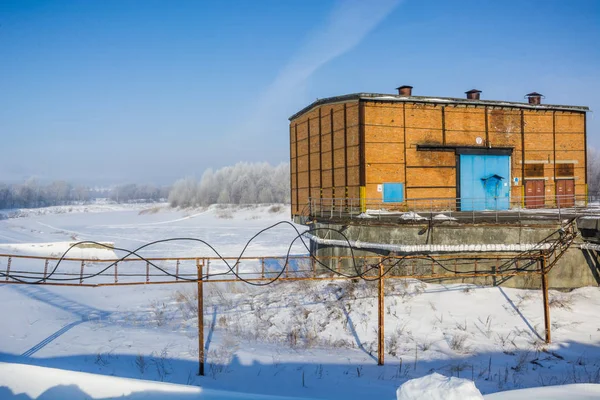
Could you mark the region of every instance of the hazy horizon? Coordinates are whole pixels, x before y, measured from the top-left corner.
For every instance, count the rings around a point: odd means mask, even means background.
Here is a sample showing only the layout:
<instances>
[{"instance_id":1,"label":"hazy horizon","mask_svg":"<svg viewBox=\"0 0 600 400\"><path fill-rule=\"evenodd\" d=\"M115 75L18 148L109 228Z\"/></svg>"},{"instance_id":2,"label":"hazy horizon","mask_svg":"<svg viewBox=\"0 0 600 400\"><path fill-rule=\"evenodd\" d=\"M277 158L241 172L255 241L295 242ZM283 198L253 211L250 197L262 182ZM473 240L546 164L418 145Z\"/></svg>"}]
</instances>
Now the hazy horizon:
<instances>
[{"instance_id":1,"label":"hazy horizon","mask_svg":"<svg viewBox=\"0 0 600 400\"><path fill-rule=\"evenodd\" d=\"M458 2L397 0L363 1L281 1L145 2L101 1L29 2L6 0L0 3L0 130L3 139L0 182L21 182L33 176L40 181L65 180L75 184L104 185L135 183L167 185L184 176L199 178L208 167L215 169L241 161L279 163L289 161L288 117L318 98L357 92L395 93L395 86L413 84L415 95L462 97L464 91L474 88L482 90L482 99L524 101L523 95L534 90L545 95L545 103L589 106L592 111L600 108L598 67L600 60L600 2L526 1L483 2L472 0ZM588 146L600 148L599 124L593 113L588 114Z\"/></svg>"}]
</instances>

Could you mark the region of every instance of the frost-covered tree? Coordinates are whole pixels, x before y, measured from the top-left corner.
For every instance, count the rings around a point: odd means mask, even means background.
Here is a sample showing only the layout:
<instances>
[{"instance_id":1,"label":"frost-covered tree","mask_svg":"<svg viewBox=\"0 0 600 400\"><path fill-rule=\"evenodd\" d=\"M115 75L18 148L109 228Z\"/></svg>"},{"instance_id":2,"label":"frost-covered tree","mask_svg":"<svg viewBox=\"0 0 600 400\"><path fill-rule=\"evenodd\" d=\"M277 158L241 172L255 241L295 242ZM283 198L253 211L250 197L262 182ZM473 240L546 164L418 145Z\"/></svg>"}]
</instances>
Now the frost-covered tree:
<instances>
[{"instance_id":1,"label":"frost-covered tree","mask_svg":"<svg viewBox=\"0 0 600 400\"><path fill-rule=\"evenodd\" d=\"M202 176L199 183L190 178L177 181L173 186L169 196L169 202L173 207L204 206L217 203L226 204L285 203L289 203L289 164L282 164L274 167L267 163L248 163L243 162L230 166L224 167L215 171L208 169Z\"/></svg>"},{"instance_id":2,"label":"frost-covered tree","mask_svg":"<svg viewBox=\"0 0 600 400\"><path fill-rule=\"evenodd\" d=\"M594 148L589 147L587 156L588 180L588 190L591 195L598 197L600 194L600 152Z\"/></svg>"},{"instance_id":3,"label":"frost-covered tree","mask_svg":"<svg viewBox=\"0 0 600 400\"><path fill-rule=\"evenodd\" d=\"M52 206L86 202L94 198L105 197L106 193L91 190L90 188L82 185L74 187L69 183L65 181L55 181L48 184L43 184L34 179L29 179L23 183L7 184L0 184L0 209L23 208L28 208Z\"/></svg>"},{"instance_id":4,"label":"frost-covered tree","mask_svg":"<svg viewBox=\"0 0 600 400\"><path fill-rule=\"evenodd\" d=\"M198 185L194 179L190 177L181 179L174 183L169 194L168 200L172 207L186 207L191 206L196 204L197 200Z\"/></svg>"},{"instance_id":5,"label":"frost-covered tree","mask_svg":"<svg viewBox=\"0 0 600 400\"><path fill-rule=\"evenodd\" d=\"M111 199L119 203L136 202L154 202L163 200L168 197L170 189L168 188L161 188L151 185L124 184L116 187L112 189L110 196Z\"/></svg>"}]
</instances>

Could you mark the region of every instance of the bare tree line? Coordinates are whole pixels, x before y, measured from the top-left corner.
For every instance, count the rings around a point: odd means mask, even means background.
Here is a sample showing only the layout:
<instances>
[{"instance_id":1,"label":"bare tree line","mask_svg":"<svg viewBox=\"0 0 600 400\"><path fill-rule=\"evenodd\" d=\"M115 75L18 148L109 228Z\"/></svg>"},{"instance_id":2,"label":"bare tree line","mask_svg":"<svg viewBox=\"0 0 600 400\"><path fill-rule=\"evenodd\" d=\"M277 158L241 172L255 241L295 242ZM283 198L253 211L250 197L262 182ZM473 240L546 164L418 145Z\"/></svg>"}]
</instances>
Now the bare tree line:
<instances>
[{"instance_id":1,"label":"bare tree line","mask_svg":"<svg viewBox=\"0 0 600 400\"><path fill-rule=\"evenodd\" d=\"M169 195L169 203L174 207L206 206L212 204L247 204L270 203L289 203L290 197L289 176L289 164L281 164L277 166L272 166L267 163L249 163L242 162L226 167L214 171L210 169L204 172L199 182L192 178L187 178L179 180L174 184Z\"/></svg>"}]
</instances>

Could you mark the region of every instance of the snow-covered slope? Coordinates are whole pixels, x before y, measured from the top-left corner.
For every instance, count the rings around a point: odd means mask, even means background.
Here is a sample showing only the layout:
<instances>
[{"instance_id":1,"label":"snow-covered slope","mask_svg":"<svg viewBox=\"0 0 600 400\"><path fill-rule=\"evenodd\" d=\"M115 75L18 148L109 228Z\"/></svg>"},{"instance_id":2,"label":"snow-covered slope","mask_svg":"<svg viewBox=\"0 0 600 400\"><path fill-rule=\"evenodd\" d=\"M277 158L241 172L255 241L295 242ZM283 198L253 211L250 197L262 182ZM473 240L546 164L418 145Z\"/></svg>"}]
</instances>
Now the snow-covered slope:
<instances>
[{"instance_id":1,"label":"snow-covered slope","mask_svg":"<svg viewBox=\"0 0 600 400\"><path fill-rule=\"evenodd\" d=\"M551 292L552 345L543 344L543 310L540 291L475 287L471 285L442 285L413 281L387 280L385 290L386 366L376 366L376 284L364 282L280 282L260 289L240 284L205 284L205 307L206 377L197 377L198 353L195 284L153 285L126 287L79 288L15 285L0 285L0 361L129 378L201 386L203 390L229 391L256 394L339 399L394 398L397 387L406 381L436 372L444 375L472 379L483 394L516 389L563 384L600 382L600 313L600 288L584 288L568 293ZM88 240L112 242L117 247L132 249L150 241L171 237L195 237L209 241L224 255L236 256L257 231L289 217L288 206L219 207L194 210L116 210L84 213L44 214L0 221L0 246L36 244ZM289 227L281 226L259 237L248 249L248 255L282 255L297 232ZM173 242L149 248L143 254L156 257L212 255L208 248L193 242ZM295 254L306 251L299 245L291 249ZM0 257L0 270L6 269L6 259ZM13 259L12 270L18 270L20 264Z\"/></svg>"},{"instance_id":2,"label":"snow-covered slope","mask_svg":"<svg viewBox=\"0 0 600 400\"><path fill-rule=\"evenodd\" d=\"M483 398L487 400L530 400L534 399L553 400L591 400L600 399L600 384L567 384L569 385L540 387L527 389L515 390L487 395Z\"/></svg>"},{"instance_id":3,"label":"snow-covered slope","mask_svg":"<svg viewBox=\"0 0 600 400\"><path fill-rule=\"evenodd\" d=\"M199 399L206 400L286 400L290 397L253 395L228 391L205 389L195 386L184 385L135 379L122 378L27 365L6 363L0 362L0 399L5 400L12 398L23 400L31 399L58 400L87 400L91 398L116 399L156 400L160 399L179 400Z\"/></svg>"}]
</instances>

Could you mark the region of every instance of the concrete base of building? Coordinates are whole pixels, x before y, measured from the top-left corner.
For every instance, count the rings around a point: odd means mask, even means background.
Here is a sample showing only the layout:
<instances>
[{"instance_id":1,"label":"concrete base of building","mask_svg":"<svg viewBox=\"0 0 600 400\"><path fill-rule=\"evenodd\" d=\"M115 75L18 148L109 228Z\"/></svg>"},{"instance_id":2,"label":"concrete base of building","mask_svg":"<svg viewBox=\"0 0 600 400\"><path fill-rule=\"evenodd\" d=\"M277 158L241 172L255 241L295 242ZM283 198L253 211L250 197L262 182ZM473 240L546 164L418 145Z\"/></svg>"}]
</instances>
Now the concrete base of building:
<instances>
[{"instance_id":1,"label":"concrete base of building","mask_svg":"<svg viewBox=\"0 0 600 400\"><path fill-rule=\"evenodd\" d=\"M560 229L561 225L556 221L532 224L521 223L517 225L505 224L461 224L453 222L435 222L427 221L421 224L402 225L365 223L359 224L346 224L327 222L313 222L309 226L315 236L326 239L344 239L335 231L341 231L350 241L412 245L437 244L441 245L484 244L534 244L540 242ZM584 240L580 235L549 273L550 287L554 289L567 290L585 286L600 286L600 258L597 251L578 248ZM447 259L449 254L429 254L433 260L405 260L395 266L389 266L395 275L443 273L492 270L506 262L502 259L519 253L486 253L486 257L494 258L498 255L502 257L499 262L493 261L479 263L446 261L438 263L433 261ZM351 252L349 248L311 243L313 254L322 257L344 257L340 259L331 259L328 267L350 274L356 274L356 266L351 259L345 258L353 254L357 256L373 256L372 262L377 263L379 258L394 254L384 250L355 249ZM481 285L500 285L508 287L536 289L541 287L541 277L536 275L507 277L491 277L436 279L432 282L457 283L469 283ZM452 254L458 257L475 257L483 252ZM530 269L537 269L538 265L530 265Z\"/></svg>"}]
</instances>

